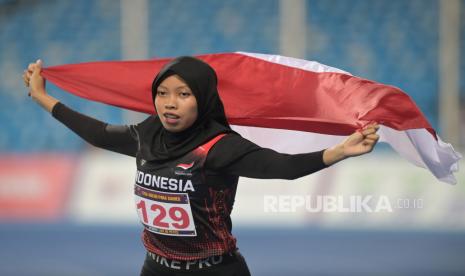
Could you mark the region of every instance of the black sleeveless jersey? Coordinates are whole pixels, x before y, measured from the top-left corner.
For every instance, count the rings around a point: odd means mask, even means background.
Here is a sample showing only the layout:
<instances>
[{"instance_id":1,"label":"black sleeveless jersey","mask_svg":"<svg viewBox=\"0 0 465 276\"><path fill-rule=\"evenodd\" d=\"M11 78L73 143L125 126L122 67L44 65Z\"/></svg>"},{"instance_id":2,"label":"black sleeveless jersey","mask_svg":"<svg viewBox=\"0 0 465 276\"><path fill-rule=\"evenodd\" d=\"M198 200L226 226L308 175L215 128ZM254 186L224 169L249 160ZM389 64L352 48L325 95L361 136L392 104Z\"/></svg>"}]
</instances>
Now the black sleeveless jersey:
<instances>
[{"instance_id":1,"label":"black sleeveless jersey","mask_svg":"<svg viewBox=\"0 0 465 276\"><path fill-rule=\"evenodd\" d=\"M135 188L135 195L137 211L145 228L143 235L143 241L146 249L163 257L179 260L192 260L230 252L236 248L236 242L231 233L232 227L230 217L239 176L255 178L295 179L315 172L327 167L323 161L324 150L299 154L283 154L270 149L260 147L238 135L218 136L177 159L159 162L148 162L140 158L137 125L110 125L75 111L58 102L52 110L52 115L92 145L112 151L136 157L137 169ZM245 156L239 155L244 151L248 152ZM217 141L216 147L210 150Z\"/></svg>"},{"instance_id":2,"label":"black sleeveless jersey","mask_svg":"<svg viewBox=\"0 0 465 276\"><path fill-rule=\"evenodd\" d=\"M221 134L183 156L169 161L157 162L148 162L137 156L137 171L135 179L134 195L137 211L144 227L142 238L144 245L148 251L170 259L181 260L193 260L226 253L236 250L236 241L231 232L232 226L230 216L234 201L238 180L238 176L210 173L203 168L208 153L211 148L225 134Z\"/></svg>"}]
</instances>

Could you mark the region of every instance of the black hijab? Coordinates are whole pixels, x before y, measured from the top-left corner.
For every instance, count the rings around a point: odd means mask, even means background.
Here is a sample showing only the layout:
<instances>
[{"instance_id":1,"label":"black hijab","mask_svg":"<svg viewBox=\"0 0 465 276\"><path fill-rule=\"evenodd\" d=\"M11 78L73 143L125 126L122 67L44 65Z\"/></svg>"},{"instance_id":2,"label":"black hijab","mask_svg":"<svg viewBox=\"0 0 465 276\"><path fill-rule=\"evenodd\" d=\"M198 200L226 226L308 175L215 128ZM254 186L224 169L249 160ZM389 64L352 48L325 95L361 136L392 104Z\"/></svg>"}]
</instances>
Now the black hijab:
<instances>
[{"instance_id":1,"label":"black hijab","mask_svg":"<svg viewBox=\"0 0 465 276\"><path fill-rule=\"evenodd\" d=\"M152 102L153 104L156 96L157 88L163 80L172 75L177 75L185 81L192 91L197 100L198 116L195 122L188 129L175 133L167 131L163 126L159 118L156 114L151 116L137 125L139 136L141 158L150 161L161 161L179 157L187 153L221 133L235 132L230 127L227 121L223 105L217 90L217 77L215 71L206 63L194 57L183 56L175 59L164 66L157 75L152 84Z\"/></svg>"}]
</instances>

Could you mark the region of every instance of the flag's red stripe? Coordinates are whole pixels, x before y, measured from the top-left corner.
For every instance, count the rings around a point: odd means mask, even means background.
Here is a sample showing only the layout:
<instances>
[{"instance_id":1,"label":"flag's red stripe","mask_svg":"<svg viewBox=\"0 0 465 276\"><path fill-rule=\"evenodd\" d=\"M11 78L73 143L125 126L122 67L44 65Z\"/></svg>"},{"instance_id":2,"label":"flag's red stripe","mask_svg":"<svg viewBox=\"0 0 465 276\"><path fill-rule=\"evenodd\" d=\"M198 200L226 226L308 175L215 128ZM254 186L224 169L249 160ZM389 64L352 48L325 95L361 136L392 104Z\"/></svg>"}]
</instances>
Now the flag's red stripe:
<instances>
[{"instance_id":1,"label":"flag's red stripe","mask_svg":"<svg viewBox=\"0 0 465 276\"><path fill-rule=\"evenodd\" d=\"M356 129L372 121L378 122L397 130L424 128L435 136L434 130L411 98L398 88L340 73L317 73L290 67L235 53L225 53L198 56L213 67L218 74L220 95L224 103L228 119L232 124L263 127L288 129L338 135L348 135ZM155 75L169 59L146 61L99 62L57 66L45 68L42 75L61 88L81 97L125 108L153 114L154 110L151 100L151 84Z\"/></svg>"}]
</instances>

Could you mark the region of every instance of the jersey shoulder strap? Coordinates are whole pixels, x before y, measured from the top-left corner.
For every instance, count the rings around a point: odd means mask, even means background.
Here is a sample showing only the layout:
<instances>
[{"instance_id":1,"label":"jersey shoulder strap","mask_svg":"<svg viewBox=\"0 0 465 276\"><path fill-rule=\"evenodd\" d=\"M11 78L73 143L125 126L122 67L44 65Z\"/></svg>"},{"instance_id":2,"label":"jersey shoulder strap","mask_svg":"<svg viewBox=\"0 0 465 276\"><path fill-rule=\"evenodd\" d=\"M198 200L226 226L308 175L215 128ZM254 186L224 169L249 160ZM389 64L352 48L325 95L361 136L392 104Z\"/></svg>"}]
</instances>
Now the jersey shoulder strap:
<instances>
[{"instance_id":1,"label":"jersey shoulder strap","mask_svg":"<svg viewBox=\"0 0 465 276\"><path fill-rule=\"evenodd\" d=\"M226 135L225 133L221 133L213 138L197 148L205 154L205 155L208 154L208 153L213 146L214 145L222 138Z\"/></svg>"}]
</instances>

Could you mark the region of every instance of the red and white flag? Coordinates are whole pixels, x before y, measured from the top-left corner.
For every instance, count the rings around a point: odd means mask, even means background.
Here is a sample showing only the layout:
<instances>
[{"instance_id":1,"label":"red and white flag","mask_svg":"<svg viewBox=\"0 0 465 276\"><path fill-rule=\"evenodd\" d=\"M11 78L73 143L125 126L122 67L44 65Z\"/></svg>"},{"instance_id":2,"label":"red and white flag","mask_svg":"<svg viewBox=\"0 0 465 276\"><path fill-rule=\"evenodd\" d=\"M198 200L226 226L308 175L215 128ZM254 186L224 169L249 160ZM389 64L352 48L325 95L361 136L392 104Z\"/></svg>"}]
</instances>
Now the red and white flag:
<instances>
[{"instance_id":1,"label":"red and white flag","mask_svg":"<svg viewBox=\"0 0 465 276\"><path fill-rule=\"evenodd\" d=\"M226 114L231 125L246 138L262 146L272 148L280 152L299 153L320 150L333 145L370 122L378 122L381 126L379 130L380 140L389 144L403 157L418 166L426 168L440 180L452 184L457 183L453 173L458 170L458 162L462 157L451 145L441 140L420 110L409 96L398 88L353 76L347 72L315 62L276 55L270 55L239 52L235 53L210 54L197 56L211 65L217 71L219 94L225 106ZM155 113L151 97L151 85L154 77L163 65L172 59L157 59L144 61L127 61L93 62L49 67L43 69L42 75L62 89L84 98L124 108L147 113Z\"/></svg>"}]
</instances>

